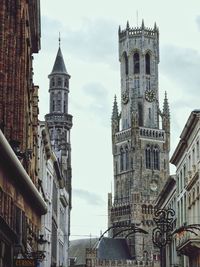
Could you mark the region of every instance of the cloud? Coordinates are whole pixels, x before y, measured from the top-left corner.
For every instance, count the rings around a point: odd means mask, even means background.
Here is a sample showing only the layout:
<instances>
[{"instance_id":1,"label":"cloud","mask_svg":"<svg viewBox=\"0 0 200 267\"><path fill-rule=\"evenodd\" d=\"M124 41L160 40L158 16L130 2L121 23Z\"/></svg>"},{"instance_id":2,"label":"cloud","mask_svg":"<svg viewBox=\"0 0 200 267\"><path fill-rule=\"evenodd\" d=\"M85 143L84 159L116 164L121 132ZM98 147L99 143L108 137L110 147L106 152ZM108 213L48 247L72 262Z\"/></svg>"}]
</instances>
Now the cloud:
<instances>
[{"instance_id":1,"label":"cloud","mask_svg":"<svg viewBox=\"0 0 200 267\"><path fill-rule=\"evenodd\" d=\"M92 82L84 85L81 89L82 101L77 101L76 98L73 102L73 104L76 109L79 113L80 114L86 114L83 116L87 116L89 117L93 120L98 121L99 124L104 126L106 127L110 127L110 121L112 105L108 93L108 89L104 87L101 83L96 82Z\"/></svg>"},{"instance_id":2,"label":"cloud","mask_svg":"<svg viewBox=\"0 0 200 267\"><path fill-rule=\"evenodd\" d=\"M196 21L199 32L200 30L200 14L198 17L197 15Z\"/></svg>"},{"instance_id":3,"label":"cloud","mask_svg":"<svg viewBox=\"0 0 200 267\"><path fill-rule=\"evenodd\" d=\"M181 90L184 97L187 95L193 96L199 94L200 82L200 77L199 73L200 67L200 55L197 50L186 48L179 47L177 46L169 45L163 47L162 52L163 57L161 65L164 73L168 78L173 80L179 86L181 86Z\"/></svg>"},{"instance_id":4,"label":"cloud","mask_svg":"<svg viewBox=\"0 0 200 267\"><path fill-rule=\"evenodd\" d=\"M96 206L100 206L105 205L105 203L103 199L98 195L96 193L90 192L86 190L80 189L73 189L73 192L74 196L84 200L88 204Z\"/></svg>"},{"instance_id":5,"label":"cloud","mask_svg":"<svg viewBox=\"0 0 200 267\"><path fill-rule=\"evenodd\" d=\"M116 23L110 20L102 19L91 20L89 19L83 19L80 27L75 29L76 28L69 28L57 21L43 15L42 20L42 31L45 38L48 42L48 46L54 47L54 51L56 46L56 41L58 44L58 36L59 30L61 33L61 43L65 50L74 57L78 57L79 59L83 61L108 64L114 68L116 68L117 42L117 32Z\"/></svg>"}]
</instances>

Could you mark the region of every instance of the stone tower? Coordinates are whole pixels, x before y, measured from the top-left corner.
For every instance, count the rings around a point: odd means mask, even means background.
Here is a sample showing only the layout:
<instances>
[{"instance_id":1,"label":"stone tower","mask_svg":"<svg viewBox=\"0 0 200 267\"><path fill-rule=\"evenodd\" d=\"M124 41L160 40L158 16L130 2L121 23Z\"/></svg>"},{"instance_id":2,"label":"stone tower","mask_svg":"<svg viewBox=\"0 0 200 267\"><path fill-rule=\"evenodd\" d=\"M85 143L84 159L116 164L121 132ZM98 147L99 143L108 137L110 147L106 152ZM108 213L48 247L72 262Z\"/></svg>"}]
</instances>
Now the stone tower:
<instances>
[{"instance_id":1,"label":"stone tower","mask_svg":"<svg viewBox=\"0 0 200 267\"><path fill-rule=\"evenodd\" d=\"M60 39L59 41L59 46L57 54L53 68L51 73L48 77L49 79L50 109L49 113L45 117L48 126L52 147L54 150L60 164L60 167L65 183L64 185L67 190L69 194L69 205L71 210L71 152L70 135L70 131L72 127L72 116L68 112L68 105L69 83L70 76L66 69L63 57L60 46Z\"/></svg>"},{"instance_id":2,"label":"stone tower","mask_svg":"<svg viewBox=\"0 0 200 267\"><path fill-rule=\"evenodd\" d=\"M153 29L145 27L143 20L141 27L130 28L128 21L125 31L119 27L119 56L121 75L121 112L118 111L118 106L116 96L114 102L112 116L112 146L113 160L114 182L114 197L110 192L108 196L108 226L117 226L117 228L112 228L109 233L110 236L128 236L128 240L133 258L138 259L155 258L156 254L153 248L151 232L154 227L153 218L153 208L154 202L169 174L170 127L170 118L168 101L166 94L162 112L159 108L158 72L159 56L159 31L155 23ZM150 234L136 233L134 234L130 231L123 231L131 225L139 229L143 229ZM162 121L162 128L160 128L159 123L160 117Z\"/></svg>"}]
</instances>

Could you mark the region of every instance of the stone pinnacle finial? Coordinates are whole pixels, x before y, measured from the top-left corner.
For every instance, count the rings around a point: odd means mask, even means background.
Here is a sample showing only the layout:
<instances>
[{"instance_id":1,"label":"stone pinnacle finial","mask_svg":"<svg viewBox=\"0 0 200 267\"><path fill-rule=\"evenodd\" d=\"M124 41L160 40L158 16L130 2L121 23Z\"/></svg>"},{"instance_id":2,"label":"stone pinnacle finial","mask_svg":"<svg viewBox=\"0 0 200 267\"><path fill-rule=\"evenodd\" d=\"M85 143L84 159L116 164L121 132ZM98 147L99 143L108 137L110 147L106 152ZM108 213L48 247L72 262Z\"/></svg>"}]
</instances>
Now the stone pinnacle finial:
<instances>
[{"instance_id":1,"label":"stone pinnacle finial","mask_svg":"<svg viewBox=\"0 0 200 267\"><path fill-rule=\"evenodd\" d=\"M59 40L58 38L59 42L59 48L61 43L60 31L59 33Z\"/></svg>"},{"instance_id":2,"label":"stone pinnacle finial","mask_svg":"<svg viewBox=\"0 0 200 267\"><path fill-rule=\"evenodd\" d=\"M163 115L169 117L170 115L169 106L167 97L167 93L165 90L165 96L163 106Z\"/></svg>"},{"instance_id":3,"label":"stone pinnacle finial","mask_svg":"<svg viewBox=\"0 0 200 267\"><path fill-rule=\"evenodd\" d=\"M117 99L115 94L114 99L114 101L112 115L112 120L118 120L119 115L118 110Z\"/></svg>"},{"instance_id":4,"label":"stone pinnacle finial","mask_svg":"<svg viewBox=\"0 0 200 267\"><path fill-rule=\"evenodd\" d=\"M130 28L129 24L129 21L127 19L127 24L126 29L129 29Z\"/></svg>"},{"instance_id":5,"label":"stone pinnacle finial","mask_svg":"<svg viewBox=\"0 0 200 267\"><path fill-rule=\"evenodd\" d=\"M122 33L121 32L121 26L119 24L118 34Z\"/></svg>"},{"instance_id":6,"label":"stone pinnacle finial","mask_svg":"<svg viewBox=\"0 0 200 267\"><path fill-rule=\"evenodd\" d=\"M144 19L142 19L142 26L141 26L143 30L144 28Z\"/></svg>"},{"instance_id":7,"label":"stone pinnacle finial","mask_svg":"<svg viewBox=\"0 0 200 267\"><path fill-rule=\"evenodd\" d=\"M157 28L157 25L155 21L154 25L154 29L156 32Z\"/></svg>"}]
</instances>

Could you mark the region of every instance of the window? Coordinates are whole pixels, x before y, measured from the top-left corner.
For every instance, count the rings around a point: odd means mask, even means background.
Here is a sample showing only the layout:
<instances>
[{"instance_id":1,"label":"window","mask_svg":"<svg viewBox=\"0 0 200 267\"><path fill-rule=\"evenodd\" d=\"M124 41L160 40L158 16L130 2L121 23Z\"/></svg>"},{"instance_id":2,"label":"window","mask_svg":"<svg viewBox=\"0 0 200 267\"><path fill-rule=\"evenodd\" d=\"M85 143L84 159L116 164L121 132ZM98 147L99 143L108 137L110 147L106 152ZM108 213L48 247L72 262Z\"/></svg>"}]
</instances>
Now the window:
<instances>
[{"instance_id":1,"label":"window","mask_svg":"<svg viewBox=\"0 0 200 267\"><path fill-rule=\"evenodd\" d=\"M54 86L55 86L55 81L53 77L51 80L51 85Z\"/></svg>"},{"instance_id":2,"label":"window","mask_svg":"<svg viewBox=\"0 0 200 267\"><path fill-rule=\"evenodd\" d=\"M153 153L153 166L154 170L159 170L160 168L160 164L159 160L160 162L159 155L159 150L157 146L155 148L154 146Z\"/></svg>"},{"instance_id":3,"label":"window","mask_svg":"<svg viewBox=\"0 0 200 267\"><path fill-rule=\"evenodd\" d=\"M64 86L68 88L69 87L69 83L68 79L65 79Z\"/></svg>"},{"instance_id":4,"label":"window","mask_svg":"<svg viewBox=\"0 0 200 267\"><path fill-rule=\"evenodd\" d=\"M60 86L62 85L62 79L59 77L57 81L57 85Z\"/></svg>"},{"instance_id":5,"label":"window","mask_svg":"<svg viewBox=\"0 0 200 267\"><path fill-rule=\"evenodd\" d=\"M55 111L55 101L53 99L52 104L52 111Z\"/></svg>"},{"instance_id":6,"label":"window","mask_svg":"<svg viewBox=\"0 0 200 267\"><path fill-rule=\"evenodd\" d=\"M129 72L128 63L128 58L126 53L125 51L124 56L125 69L125 73L127 76Z\"/></svg>"},{"instance_id":7,"label":"window","mask_svg":"<svg viewBox=\"0 0 200 267\"><path fill-rule=\"evenodd\" d=\"M120 153L120 170L123 171L124 169L124 151L122 147L121 146Z\"/></svg>"},{"instance_id":8,"label":"window","mask_svg":"<svg viewBox=\"0 0 200 267\"><path fill-rule=\"evenodd\" d=\"M197 159L199 159L199 141L197 141L196 145L197 155Z\"/></svg>"},{"instance_id":9,"label":"window","mask_svg":"<svg viewBox=\"0 0 200 267\"><path fill-rule=\"evenodd\" d=\"M146 167L147 169L151 169L151 151L150 146L147 146L146 150L145 151L145 157Z\"/></svg>"},{"instance_id":10,"label":"window","mask_svg":"<svg viewBox=\"0 0 200 267\"><path fill-rule=\"evenodd\" d=\"M126 170L130 169L129 168L129 155L128 148L126 145L125 152L125 156Z\"/></svg>"},{"instance_id":11,"label":"window","mask_svg":"<svg viewBox=\"0 0 200 267\"><path fill-rule=\"evenodd\" d=\"M145 60L146 74L150 75L150 55L148 52L145 56Z\"/></svg>"},{"instance_id":12,"label":"window","mask_svg":"<svg viewBox=\"0 0 200 267\"><path fill-rule=\"evenodd\" d=\"M147 213L147 206L146 205L142 205L142 213L145 214Z\"/></svg>"},{"instance_id":13,"label":"window","mask_svg":"<svg viewBox=\"0 0 200 267\"><path fill-rule=\"evenodd\" d=\"M160 168L160 151L158 146L150 147L150 145L147 145L146 149L145 150L145 160L146 168L149 169L153 168L155 170L159 170Z\"/></svg>"},{"instance_id":14,"label":"window","mask_svg":"<svg viewBox=\"0 0 200 267\"><path fill-rule=\"evenodd\" d=\"M64 106L63 104L64 110L64 114L66 111L66 102L64 100Z\"/></svg>"},{"instance_id":15,"label":"window","mask_svg":"<svg viewBox=\"0 0 200 267\"><path fill-rule=\"evenodd\" d=\"M134 74L139 74L140 72L140 60L139 53L135 53L133 56L134 71Z\"/></svg>"},{"instance_id":16,"label":"window","mask_svg":"<svg viewBox=\"0 0 200 267\"><path fill-rule=\"evenodd\" d=\"M150 205L148 207L148 214L152 214L153 212L153 207L154 206Z\"/></svg>"}]
</instances>

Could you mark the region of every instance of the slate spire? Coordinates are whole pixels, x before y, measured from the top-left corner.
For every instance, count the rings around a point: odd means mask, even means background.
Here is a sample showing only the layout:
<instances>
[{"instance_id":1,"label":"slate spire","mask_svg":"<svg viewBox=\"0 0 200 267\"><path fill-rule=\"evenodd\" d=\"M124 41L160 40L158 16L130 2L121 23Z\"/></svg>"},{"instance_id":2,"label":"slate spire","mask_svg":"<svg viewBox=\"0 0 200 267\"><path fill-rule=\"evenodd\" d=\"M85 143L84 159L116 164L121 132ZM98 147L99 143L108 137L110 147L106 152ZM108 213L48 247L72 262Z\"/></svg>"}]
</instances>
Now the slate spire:
<instances>
[{"instance_id":1,"label":"slate spire","mask_svg":"<svg viewBox=\"0 0 200 267\"><path fill-rule=\"evenodd\" d=\"M59 46L56 58L54 64L51 74L58 73L68 74L66 69L63 57L60 46L60 37L59 40Z\"/></svg>"}]
</instances>

